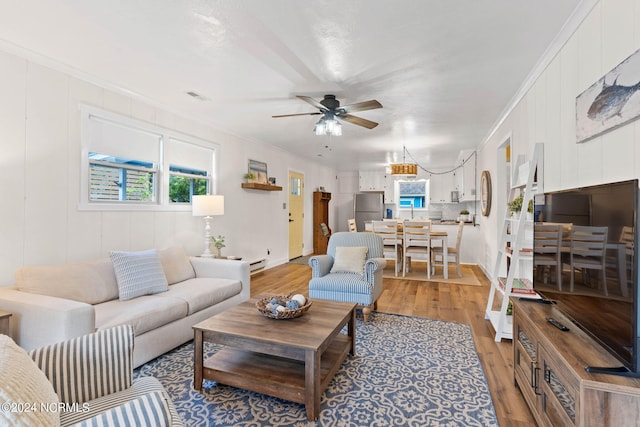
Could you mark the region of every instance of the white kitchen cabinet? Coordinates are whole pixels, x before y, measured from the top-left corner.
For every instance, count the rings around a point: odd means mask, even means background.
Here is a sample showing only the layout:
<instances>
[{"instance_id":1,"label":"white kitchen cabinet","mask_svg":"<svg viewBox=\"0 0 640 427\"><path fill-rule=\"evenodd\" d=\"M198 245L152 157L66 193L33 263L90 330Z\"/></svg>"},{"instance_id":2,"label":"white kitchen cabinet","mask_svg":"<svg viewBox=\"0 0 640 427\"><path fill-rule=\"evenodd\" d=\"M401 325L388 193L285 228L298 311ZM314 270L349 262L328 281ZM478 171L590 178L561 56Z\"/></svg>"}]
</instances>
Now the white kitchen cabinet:
<instances>
[{"instance_id":1,"label":"white kitchen cabinet","mask_svg":"<svg viewBox=\"0 0 640 427\"><path fill-rule=\"evenodd\" d=\"M395 204L397 201L396 177L391 174L387 174L385 179L384 202L386 204Z\"/></svg>"},{"instance_id":2,"label":"white kitchen cabinet","mask_svg":"<svg viewBox=\"0 0 640 427\"><path fill-rule=\"evenodd\" d=\"M453 172L443 174L431 174L429 181L430 195L429 193L430 203L451 203L451 192L456 190L455 176Z\"/></svg>"},{"instance_id":3,"label":"white kitchen cabinet","mask_svg":"<svg viewBox=\"0 0 640 427\"><path fill-rule=\"evenodd\" d=\"M468 160L463 166L455 171L456 188L459 193L459 201L473 201L477 199L476 182L478 180L476 176L476 166L475 157L472 155L474 150L464 150L460 152L456 165L462 165L465 160Z\"/></svg>"},{"instance_id":4,"label":"white kitchen cabinet","mask_svg":"<svg viewBox=\"0 0 640 427\"><path fill-rule=\"evenodd\" d=\"M386 175L384 171L380 170L381 171L359 171L359 191L363 192L374 191L385 191Z\"/></svg>"}]
</instances>

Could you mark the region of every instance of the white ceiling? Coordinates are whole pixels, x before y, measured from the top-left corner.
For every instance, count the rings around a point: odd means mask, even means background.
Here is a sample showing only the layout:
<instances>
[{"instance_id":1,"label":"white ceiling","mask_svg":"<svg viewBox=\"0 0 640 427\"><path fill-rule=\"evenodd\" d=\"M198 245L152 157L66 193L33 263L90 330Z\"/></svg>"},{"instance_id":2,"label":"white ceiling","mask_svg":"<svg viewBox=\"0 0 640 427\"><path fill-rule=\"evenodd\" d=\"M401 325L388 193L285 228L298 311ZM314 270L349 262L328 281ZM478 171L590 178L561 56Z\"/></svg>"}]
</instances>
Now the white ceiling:
<instances>
[{"instance_id":1,"label":"white ceiling","mask_svg":"<svg viewBox=\"0 0 640 427\"><path fill-rule=\"evenodd\" d=\"M266 142L344 171L379 168L394 160L402 160L403 145L425 169L452 166L460 149L476 148L485 138L581 0L341 0L133 0L0 0L0 47L11 47L56 67L109 88L118 88L142 99L246 139ZM324 94L336 94L343 105L373 99L378 100L385 108L352 114L381 123L371 130L344 122L342 137L315 136L312 129L319 116L304 116L273 119L272 115L313 112L314 108L294 96L307 95L320 100ZM197 92L204 100L193 99L186 92Z\"/></svg>"}]
</instances>

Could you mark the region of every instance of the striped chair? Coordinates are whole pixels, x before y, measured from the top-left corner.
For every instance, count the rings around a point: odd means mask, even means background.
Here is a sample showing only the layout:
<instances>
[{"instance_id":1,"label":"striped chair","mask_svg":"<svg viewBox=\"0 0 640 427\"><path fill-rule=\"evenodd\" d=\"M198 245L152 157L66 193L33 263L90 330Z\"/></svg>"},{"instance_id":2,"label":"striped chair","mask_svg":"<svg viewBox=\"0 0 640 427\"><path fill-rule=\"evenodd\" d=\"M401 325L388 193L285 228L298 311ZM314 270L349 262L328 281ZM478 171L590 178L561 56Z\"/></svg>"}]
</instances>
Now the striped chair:
<instances>
[{"instance_id":1,"label":"striped chair","mask_svg":"<svg viewBox=\"0 0 640 427\"><path fill-rule=\"evenodd\" d=\"M184 425L170 398L158 380L152 377L141 377L133 382L133 354L134 338L131 326L121 325L31 351L28 353L51 383L61 403L78 410L60 412L60 422L62 426L100 426L129 425L133 426L154 425L180 426Z\"/></svg>"},{"instance_id":2,"label":"striped chair","mask_svg":"<svg viewBox=\"0 0 640 427\"><path fill-rule=\"evenodd\" d=\"M379 236L369 232L339 232L333 234L329 240L326 255L317 255L310 258L309 263L312 269L312 278L309 283L309 297L320 299L344 302L352 302L362 306L365 322L368 321L371 309L377 309L377 301L382 291L382 272L386 264L383 255L383 241ZM368 247L362 272L348 271L335 271L334 264L337 247Z\"/></svg>"}]
</instances>

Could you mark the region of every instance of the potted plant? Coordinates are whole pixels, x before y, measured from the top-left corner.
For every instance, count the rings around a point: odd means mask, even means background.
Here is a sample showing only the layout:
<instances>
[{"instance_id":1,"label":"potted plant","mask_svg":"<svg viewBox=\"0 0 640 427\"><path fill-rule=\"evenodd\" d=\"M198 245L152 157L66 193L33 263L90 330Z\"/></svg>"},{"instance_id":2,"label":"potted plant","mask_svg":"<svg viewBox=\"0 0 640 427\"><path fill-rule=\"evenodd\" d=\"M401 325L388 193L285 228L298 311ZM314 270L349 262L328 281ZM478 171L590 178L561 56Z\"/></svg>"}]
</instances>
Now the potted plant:
<instances>
[{"instance_id":1,"label":"potted plant","mask_svg":"<svg viewBox=\"0 0 640 427\"><path fill-rule=\"evenodd\" d=\"M470 212L466 209L462 209L459 213L461 222L462 221L467 222L469 221L469 216Z\"/></svg>"},{"instance_id":2,"label":"potted plant","mask_svg":"<svg viewBox=\"0 0 640 427\"><path fill-rule=\"evenodd\" d=\"M254 173L250 171L244 175L244 179L249 183L253 183L256 182L256 177Z\"/></svg>"},{"instance_id":3,"label":"potted plant","mask_svg":"<svg viewBox=\"0 0 640 427\"><path fill-rule=\"evenodd\" d=\"M523 202L523 194L520 194L520 195L509 202L509 209L512 215L517 215L520 211L521 213ZM528 204L527 211L528 213L532 214L533 212L533 200L530 200Z\"/></svg>"},{"instance_id":4,"label":"potted plant","mask_svg":"<svg viewBox=\"0 0 640 427\"><path fill-rule=\"evenodd\" d=\"M216 258L222 258L221 251L222 248L225 247L224 240L225 242L225 237L221 235L219 235L216 237L211 236L210 238L216 249Z\"/></svg>"}]
</instances>

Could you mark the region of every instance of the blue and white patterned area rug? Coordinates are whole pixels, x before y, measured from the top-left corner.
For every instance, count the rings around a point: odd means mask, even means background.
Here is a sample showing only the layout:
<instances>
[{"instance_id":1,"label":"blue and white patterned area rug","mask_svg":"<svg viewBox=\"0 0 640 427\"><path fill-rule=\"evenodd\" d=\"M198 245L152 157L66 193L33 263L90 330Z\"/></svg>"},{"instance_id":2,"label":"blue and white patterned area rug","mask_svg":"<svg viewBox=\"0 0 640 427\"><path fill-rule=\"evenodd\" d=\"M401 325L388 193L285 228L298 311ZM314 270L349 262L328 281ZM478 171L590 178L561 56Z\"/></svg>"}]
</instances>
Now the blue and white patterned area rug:
<instances>
[{"instance_id":1,"label":"blue and white patterned area rug","mask_svg":"<svg viewBox=\"0 0 640 427\"><path fill-rule=\"evenodd\" d=\"M398 426L498 426L497 420L487 383L475 347L470 327L463 324L396 315L373 313L368 324L357 319L356 336L356 357L348 356L323 395L319 419L314 422L307 421L303 405L206 381L201 393L193 390L193 343L188 343L142 366L135 371L135 376L155 376L163 383L184 420L188 426ZM204 350L211 355L218 347L208 343Z\"/></svg>"}]
</instances>

